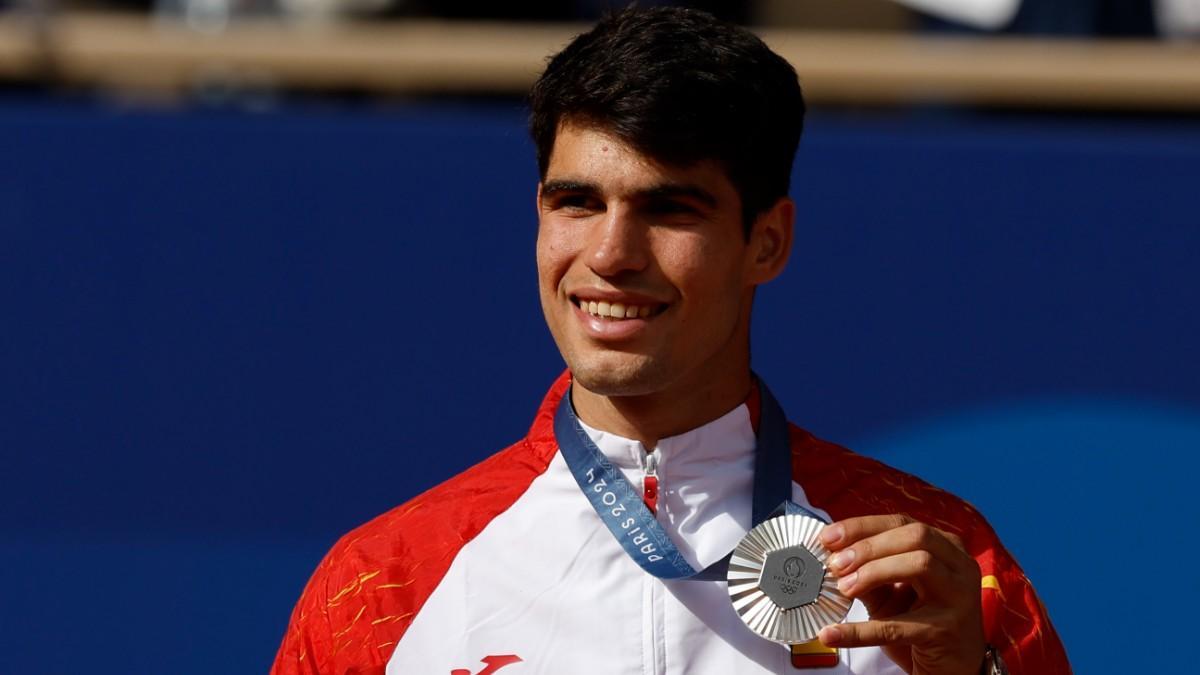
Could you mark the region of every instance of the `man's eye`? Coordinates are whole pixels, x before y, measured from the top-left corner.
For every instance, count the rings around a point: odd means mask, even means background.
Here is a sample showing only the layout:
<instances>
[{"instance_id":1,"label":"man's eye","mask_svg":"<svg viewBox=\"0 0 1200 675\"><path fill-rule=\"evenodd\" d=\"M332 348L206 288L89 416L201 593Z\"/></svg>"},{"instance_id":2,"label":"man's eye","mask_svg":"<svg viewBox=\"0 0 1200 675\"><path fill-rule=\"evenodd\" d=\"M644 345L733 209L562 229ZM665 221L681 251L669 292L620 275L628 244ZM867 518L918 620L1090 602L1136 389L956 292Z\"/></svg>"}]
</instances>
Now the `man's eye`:
<instances>
[{"instance_id":1,"label":"man's eye","mask_svg":"<svg viewBox=\"0 0 1200 675\"><path fill-rule=\"evenodd\" d=\"M555 199L551 206L557 210L561 210L573 213L593 212L600 209L599 201L585 195L566 195Z\"/></svg>"}]
</instances>

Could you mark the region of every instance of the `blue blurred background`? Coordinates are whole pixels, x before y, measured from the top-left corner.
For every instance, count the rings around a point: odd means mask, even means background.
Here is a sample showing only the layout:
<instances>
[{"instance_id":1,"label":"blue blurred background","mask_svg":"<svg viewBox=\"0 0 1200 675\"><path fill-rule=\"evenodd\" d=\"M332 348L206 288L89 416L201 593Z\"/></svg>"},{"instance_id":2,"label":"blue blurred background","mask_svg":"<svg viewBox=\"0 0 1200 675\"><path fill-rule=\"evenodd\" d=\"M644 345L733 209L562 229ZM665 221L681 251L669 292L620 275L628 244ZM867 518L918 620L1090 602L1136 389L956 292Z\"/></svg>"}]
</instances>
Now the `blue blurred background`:
<instances>
[{"instance_id":1,"label":"blue blurred background","mask_svg":"<svg viewBox=\"0 0 1200 675\"><path fill-rule=\"evenodd\" d=\"M539 315L533 266L535 169L519 103L368 105L293 102L256 114L226 110L121 108L87 99L9 94L0 109L0 509L0 631L5 673L264 673L304 582L324 551L341 533L479 460L524 433L544 390L563 367ZM758 297L754 358L796 423L952 489L982 508L1039 589L1080 673L1124 673L1191 660L1187 612L1199 597L1185 536L1200 515L1192 486L1200 443L1200 369L1197 365L1200 125L1195 119L1008 114L911 110L814 112L796 165L793 193L799 205L798 237L790 270Z\"/></svg>"}]
</instances>

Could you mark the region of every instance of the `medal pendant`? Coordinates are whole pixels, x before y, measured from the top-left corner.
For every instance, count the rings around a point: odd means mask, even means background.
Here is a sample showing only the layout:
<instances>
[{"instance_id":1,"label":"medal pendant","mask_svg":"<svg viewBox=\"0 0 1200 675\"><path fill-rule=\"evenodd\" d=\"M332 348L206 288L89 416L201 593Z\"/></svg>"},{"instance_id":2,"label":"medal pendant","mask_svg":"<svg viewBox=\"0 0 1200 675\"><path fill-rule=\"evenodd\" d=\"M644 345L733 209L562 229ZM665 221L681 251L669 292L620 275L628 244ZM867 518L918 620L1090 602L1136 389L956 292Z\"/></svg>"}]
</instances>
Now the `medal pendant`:
<instances>
[{"instance_id":1,"label":"medal pendant","mask_svg":"<svg viewBox=\"0 0 1200 675\"><path fill-rule=\"evenodd\" d=\"M729 592L734 609L750 630L768 640L787 645L798 645L812 641L822 627L842 622L850 610L852 601L841 594L836 585L837 578L825 566L829 555L817 537L825 523L815 517L799 514L788 514L768 519L752 529L738 545L731 556L727 575Z\"/></svg>"}]
</instances>

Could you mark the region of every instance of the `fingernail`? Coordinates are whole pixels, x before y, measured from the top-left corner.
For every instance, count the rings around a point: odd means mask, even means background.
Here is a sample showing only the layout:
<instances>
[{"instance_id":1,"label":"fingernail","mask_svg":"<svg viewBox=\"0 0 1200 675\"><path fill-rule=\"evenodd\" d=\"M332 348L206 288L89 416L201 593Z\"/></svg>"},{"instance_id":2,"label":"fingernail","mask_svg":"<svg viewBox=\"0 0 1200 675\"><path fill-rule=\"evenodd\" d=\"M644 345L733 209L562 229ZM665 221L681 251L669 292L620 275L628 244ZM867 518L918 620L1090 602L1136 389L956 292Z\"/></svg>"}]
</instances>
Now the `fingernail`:
<instances>
[{"instance_id":1,"label":"fingernail","mask_svg":"<svg viewBox=\"0 0 1200 675\"><path fill-rule=\"evenodd\" d=\"M836 569L842 569L847 567L855 560L855 551L851 548L834 554L830 559L831 566Z\"/></svg>"},{"instance_id":2,"label":"fingernail","mask_svg":"<svg viewBox=\"0 0 1200 675\"><path fill-rule=\"evenodd\" d=\"M844 577L839 578L837 582L837 586L842 593L848 593L851 588L853 587L857 580L858 573L856 572Z\"/></svg>"},{"instance_id":3,"label":"fingernail","mask_svg":"<svg viewBox=\"0 0 1200 675\"><path fill-rule=\"evenodd\" d=\"M827 646L833 646L842 640L842 633L838 627L834 626L827 626L819 632L818 637L821 642Z\"/></svg>"},{"instance_id":4,"label":"fingernail","mask_svg":"<svg viewBox=\"0 0 1200 675\"><path fill-rule=\"evenodd\" d=\"M824 527L820 533L819 537L823 544L829 545L834 544L841 540L844 535L844 529L840 524L835 524Z\"/></svg>"}]
</instances>

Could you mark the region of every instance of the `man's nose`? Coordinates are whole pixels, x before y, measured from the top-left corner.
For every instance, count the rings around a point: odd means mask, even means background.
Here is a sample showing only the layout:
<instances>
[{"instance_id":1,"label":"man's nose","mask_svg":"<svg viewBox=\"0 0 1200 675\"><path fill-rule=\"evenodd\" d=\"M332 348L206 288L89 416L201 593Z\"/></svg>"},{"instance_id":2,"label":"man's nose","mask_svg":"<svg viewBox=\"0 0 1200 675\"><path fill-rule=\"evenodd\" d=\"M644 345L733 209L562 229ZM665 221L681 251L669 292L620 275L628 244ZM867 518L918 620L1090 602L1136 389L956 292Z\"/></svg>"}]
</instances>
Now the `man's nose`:
<instances>
[{"instance_id":1,"label":"man's nose","mask_svg":"<svg viewBox=\"0 0 1200 675\"><path fill-rule=\"evenodd\" d=\"M620 208L611 208L596 224L590 235L589 248L587 259L588 265L599 276L611 276L630 271L639 271L645 268L649 260L647 231L645 225L628 210Z\"/></svg>"}]
</instances>

